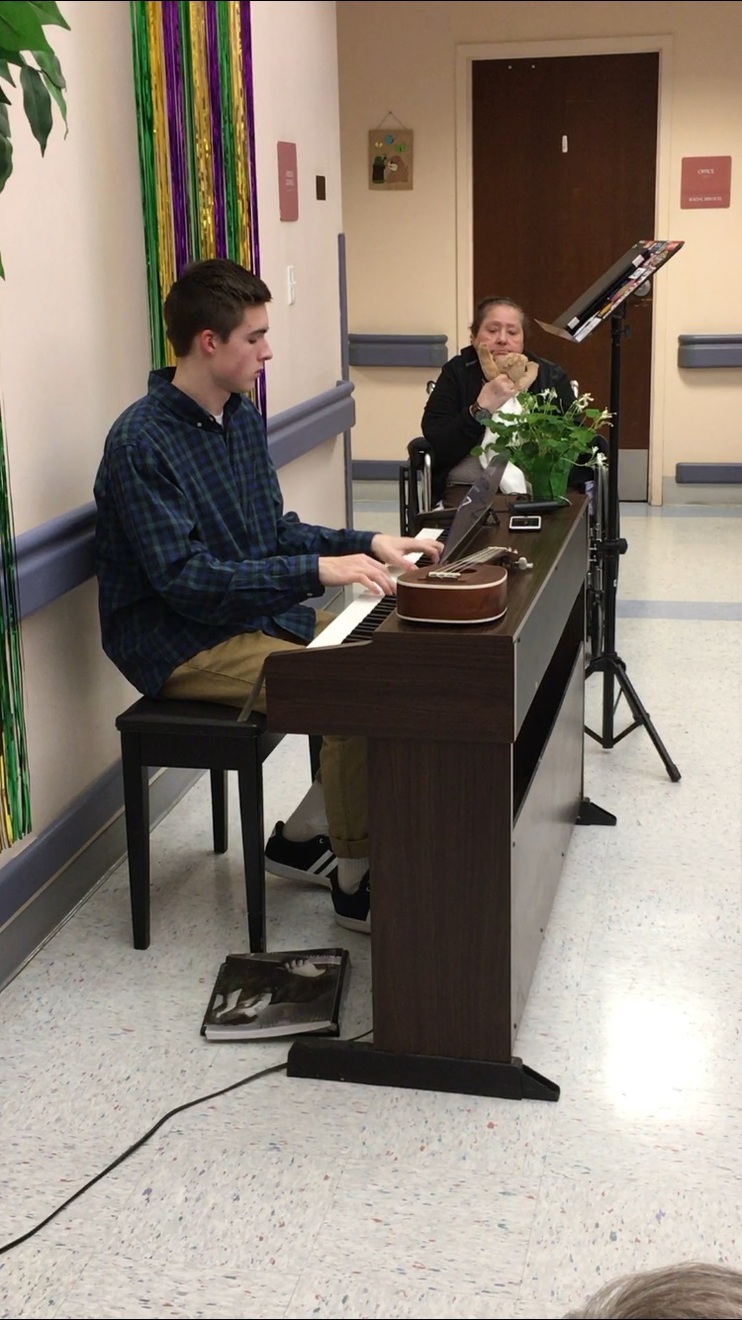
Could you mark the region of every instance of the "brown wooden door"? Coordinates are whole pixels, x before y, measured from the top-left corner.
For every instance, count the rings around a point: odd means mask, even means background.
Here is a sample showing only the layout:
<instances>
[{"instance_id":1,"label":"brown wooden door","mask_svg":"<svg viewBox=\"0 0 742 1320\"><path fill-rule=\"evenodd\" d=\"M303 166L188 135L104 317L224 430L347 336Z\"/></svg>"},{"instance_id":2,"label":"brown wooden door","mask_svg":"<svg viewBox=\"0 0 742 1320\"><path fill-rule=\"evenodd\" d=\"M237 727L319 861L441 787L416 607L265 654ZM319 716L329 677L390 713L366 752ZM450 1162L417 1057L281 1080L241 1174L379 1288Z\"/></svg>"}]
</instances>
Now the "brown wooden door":
<instances>
[{"instance_id":1,"label":"brown wooden door","mask_svg":"<svg viewBox=\"0 0 742 1320\"><path fill-rule=\"evenodd\" d=\"M473 162L473 304L491 294L511 297L523 305L529 317L551 323L637 241L668 236L654 234L657 119L658 54L639 54L474 62L472 82ZM646 499L651 379L652 290L647 297L629 299L621 348L620 441L620 491L622 498ZM559 362L602 407L610 403L611 324L604 323L580 344L570 344L532 325L527 344L540 355Z\"/></svg>"}]
</instances>

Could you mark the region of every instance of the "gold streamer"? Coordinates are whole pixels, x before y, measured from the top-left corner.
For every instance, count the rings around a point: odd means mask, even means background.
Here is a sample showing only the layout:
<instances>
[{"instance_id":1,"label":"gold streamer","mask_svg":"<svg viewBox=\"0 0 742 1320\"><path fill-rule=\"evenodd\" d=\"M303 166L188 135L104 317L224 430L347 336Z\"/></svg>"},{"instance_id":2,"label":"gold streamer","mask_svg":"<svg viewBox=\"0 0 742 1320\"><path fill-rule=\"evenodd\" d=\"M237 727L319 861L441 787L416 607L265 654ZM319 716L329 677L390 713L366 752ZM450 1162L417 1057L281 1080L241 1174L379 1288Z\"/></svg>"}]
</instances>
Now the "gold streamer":
<instances>
[{"instance_id":1,"label":"gold streamer","mask_svg":"<svg viewBox=\"0 0 742 1320\"><path fill-rule=\"evenodd\" d=\"M250 242L250 214L247 160L248 156L248 136L246 107L242 65L243 56L240 17L240 6L237 0L228 4L230 47L230 70L233 104L233 127L235 151L235 184L234 193L237 205L239 253L237 260L247 269L251 269Z\"/></svg>"},{"instance_id":2,"label":"gold streamer","mask_svg":"<svg viewBox=\"0 0 742 1320\"><path fill-rule=\"evenodd\" d=\"M4 757L0 753L0 810L2 810L2 826L0 826L0 839L4 840L7 846L12 846L17 837L13 820L10 809L10 803L9 788Z\"/></svg>"},{"instance_id":3,"label":"gold streamer","mask_svg":"<svg viewBox=\"0 0 742 1320\"><path fill-rule=\"evenodd\" d=\"M166 105L166 86L161 4L155 0L146 0L147 27L151 72L151 87L152 97L158 245L159 253L158 267L161 302L165 298L175 279L174 228L173 224ZM172 366L175 361L170 344L166 341L167 361Z\"/></svg>"},{"instance_id":4,"label":"gold streamer","mask_svg":"<svg viewBox=\"0 0 742 1320\"><path fill-rule=\"evenodd\" d=\"M206 23L204 0L192 0L190 7L190 36L193 92L194 134L198 198L198 222L201 259L212 258L216 255L214 216L215 205L213 179L211 110L209 95L208 66Z\"/></svg>"}]
</instances>

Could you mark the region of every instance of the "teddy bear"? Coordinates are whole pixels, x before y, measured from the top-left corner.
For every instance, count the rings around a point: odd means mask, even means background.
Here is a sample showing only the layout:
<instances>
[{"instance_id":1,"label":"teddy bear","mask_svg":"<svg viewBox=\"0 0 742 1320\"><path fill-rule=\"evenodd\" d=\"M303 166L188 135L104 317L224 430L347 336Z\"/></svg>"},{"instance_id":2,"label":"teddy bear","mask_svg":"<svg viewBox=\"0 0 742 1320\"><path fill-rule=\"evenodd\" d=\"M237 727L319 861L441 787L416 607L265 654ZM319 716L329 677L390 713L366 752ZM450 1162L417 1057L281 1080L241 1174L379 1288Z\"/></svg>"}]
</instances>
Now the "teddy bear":
<instances>
[{"instance_id":1,"label":"teddy bear","mask_svg":"<svg viewBox=\"0 0 742 1320\"><path fill-rule=\"evenodd\" d=\"M504 373L508 375L515 385L518 393L528 390L538 374L538 364L530 361L524 354L511 353L493 358L489 348L484 345L479 345L476 349L480 364L486 381L490 381L500 374Z\"/></svg>"}]
</instances>

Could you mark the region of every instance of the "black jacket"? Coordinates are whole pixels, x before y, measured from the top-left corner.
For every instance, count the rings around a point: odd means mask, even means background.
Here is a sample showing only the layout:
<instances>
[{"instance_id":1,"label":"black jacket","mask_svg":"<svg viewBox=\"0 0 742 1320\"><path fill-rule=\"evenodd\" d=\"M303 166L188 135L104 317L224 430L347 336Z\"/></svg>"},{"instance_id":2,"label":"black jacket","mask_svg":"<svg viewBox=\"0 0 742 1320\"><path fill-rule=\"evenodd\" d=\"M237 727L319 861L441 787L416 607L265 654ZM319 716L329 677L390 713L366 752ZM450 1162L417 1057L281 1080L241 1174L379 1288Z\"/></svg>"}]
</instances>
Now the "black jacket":
<instances>
[{"instance_id":1,"label":"black jacket","mask_svg":"<svg viewBox=\"0 0 742 1320\"><path fill-rule=\"evenodd\" d=\"M469 345L444 365L426 405L422 419L422 434L432 450L432 495L435 502L443 493L448 473L481 442L483 428L468 412L486 381L475 349ZM565 411L574 401L575 395L566 372L556 364L525 349L527 358L538 364L539 371L528 392L539 393L551 388L555 389L558 402ZM575 467L570 475L570 487L584 486L593 474L589 468Z\"/></svg>"}]
</instances>

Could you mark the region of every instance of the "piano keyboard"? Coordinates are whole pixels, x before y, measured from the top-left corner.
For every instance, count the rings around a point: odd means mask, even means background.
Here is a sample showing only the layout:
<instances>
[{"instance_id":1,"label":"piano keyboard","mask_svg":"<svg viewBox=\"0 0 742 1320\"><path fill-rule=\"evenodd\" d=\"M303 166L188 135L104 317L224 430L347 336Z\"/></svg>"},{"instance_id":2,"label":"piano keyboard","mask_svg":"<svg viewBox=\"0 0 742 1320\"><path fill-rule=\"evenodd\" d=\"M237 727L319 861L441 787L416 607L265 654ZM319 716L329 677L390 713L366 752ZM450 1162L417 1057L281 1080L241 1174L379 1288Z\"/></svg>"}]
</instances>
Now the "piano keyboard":
<instances>
[{"instance_id":1,"label":"piano keyboard","mask_svg":"<svg viewBox=\"0 0 742 1320\"><path fill-rule=\"evenodd\" d=\"M396 606L396 595L380 596L356 586L349 589L356 594L351 601L322 633L310 643L310 647L323 647L369 640L381 623L392 613ZM443 529L425 528L425 535L431 539L443 538ZM422 553L407 555L411 565L427 558ZM394 570L392 576L396 579L400 570Z\"/></svg>"}]
</instances>

